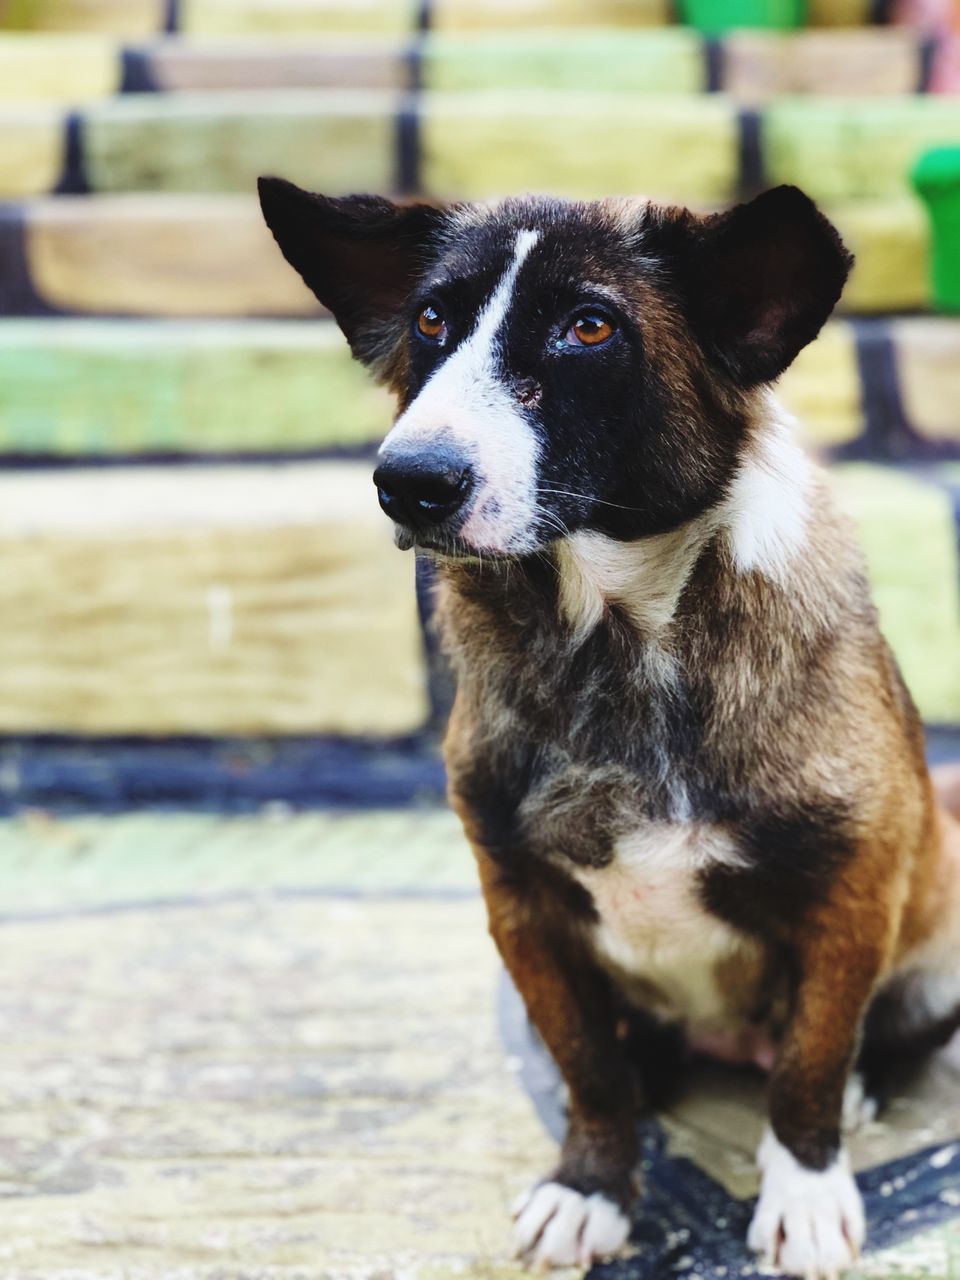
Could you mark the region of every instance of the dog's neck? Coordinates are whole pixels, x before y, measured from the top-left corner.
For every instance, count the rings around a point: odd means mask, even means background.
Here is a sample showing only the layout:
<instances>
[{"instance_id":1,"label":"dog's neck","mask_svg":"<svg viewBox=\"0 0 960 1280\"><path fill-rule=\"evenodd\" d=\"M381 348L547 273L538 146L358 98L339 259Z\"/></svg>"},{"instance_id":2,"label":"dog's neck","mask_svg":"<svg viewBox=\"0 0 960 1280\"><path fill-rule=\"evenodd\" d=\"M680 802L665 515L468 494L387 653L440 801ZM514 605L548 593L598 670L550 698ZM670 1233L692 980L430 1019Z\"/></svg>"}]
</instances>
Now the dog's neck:
<instances>
[{"instance_id":1,"label":"dog's neck","mask_svg":"<svg viewBox=\"0 0 960 1280\"><path fill-rule=\"evenodd\" d=\"M807 538L812 482L811 466L792 436L788 419L771 395L764 397L760 414L727 491L718 503L674 530L626 542L597 531L580 530L557 542L550 553L553 566L551 577L558 621L569 628L575 641L587 638L613 608L623 615L647 638L659 636L672 622L685 587L705 548L715 540L724 550L723 560L735 575L757 574L780 587L788 585ZM544 561L534 558L524 567L501 561L466 566L450 564L446 576L454 591L467 586L472 596L487 589L505 603L531 587L539 594L543 588Z\"/></svg>"}]
</instances>

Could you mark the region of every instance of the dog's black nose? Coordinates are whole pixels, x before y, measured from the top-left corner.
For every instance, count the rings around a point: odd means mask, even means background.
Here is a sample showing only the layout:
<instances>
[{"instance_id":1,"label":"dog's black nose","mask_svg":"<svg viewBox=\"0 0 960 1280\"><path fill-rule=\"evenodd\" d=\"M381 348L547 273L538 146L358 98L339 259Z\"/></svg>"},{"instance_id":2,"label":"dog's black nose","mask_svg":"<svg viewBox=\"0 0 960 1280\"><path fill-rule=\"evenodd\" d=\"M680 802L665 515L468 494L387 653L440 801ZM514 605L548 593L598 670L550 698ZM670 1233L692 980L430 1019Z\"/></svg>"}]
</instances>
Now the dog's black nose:
<instances>
[{"instance_id":1,"label":"dog's black nose","mask_svg":"<svg viewBox=\"0 0 960 1280\"><path fill-rule=\"evenodd\" d=\"M373 477L381 507L394 521L414 529L421 529L440 525L462 506L471 488L471 469L463 456L451 448L436 446L414 452L401 451L384 453Z\"/></svg>"}]
</instances>

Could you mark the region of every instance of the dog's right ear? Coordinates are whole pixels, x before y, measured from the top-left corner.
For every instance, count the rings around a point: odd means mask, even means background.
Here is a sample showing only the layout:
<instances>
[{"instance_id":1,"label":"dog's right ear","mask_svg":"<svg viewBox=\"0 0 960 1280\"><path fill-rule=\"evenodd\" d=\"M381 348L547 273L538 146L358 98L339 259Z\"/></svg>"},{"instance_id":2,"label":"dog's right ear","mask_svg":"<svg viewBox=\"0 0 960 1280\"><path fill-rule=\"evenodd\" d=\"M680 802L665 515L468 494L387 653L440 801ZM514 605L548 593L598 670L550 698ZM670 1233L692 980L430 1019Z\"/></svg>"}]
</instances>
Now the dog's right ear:
<instances>
[{"instance_id":1,"label":"dog's right ear","mask_svg":"<svg viewBox=\"0 0 960 1280\"><path fill-rule=\"evenodd\" d=\"M356 358L380 372L396 345L399 321L411 291L424 266L443 215L442 210L422 204L399 206L383 198L362 195L334 198L311 194L280 178L261 177L257 183L263 215L284 257L292 265L322 304L332 312Z\"/></svg>"}]
</instances>

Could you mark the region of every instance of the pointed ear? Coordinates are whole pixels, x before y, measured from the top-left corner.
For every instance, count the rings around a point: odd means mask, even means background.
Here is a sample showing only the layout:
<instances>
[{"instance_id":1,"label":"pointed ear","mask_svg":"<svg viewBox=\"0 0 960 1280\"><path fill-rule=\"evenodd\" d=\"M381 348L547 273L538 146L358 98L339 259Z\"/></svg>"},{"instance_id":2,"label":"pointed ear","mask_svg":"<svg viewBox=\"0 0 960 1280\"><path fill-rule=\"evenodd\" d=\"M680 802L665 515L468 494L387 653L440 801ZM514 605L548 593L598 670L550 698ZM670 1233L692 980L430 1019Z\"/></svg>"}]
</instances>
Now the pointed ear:
<instances>
[{"instance_id":1,"label":"pointed ear","mask_svg":"<svg viewBox=\"0 0 960 1280\"><path fill-rule=\"evenodd\" d=\"M331 311L349 342L354 355L365 364L382 367L397 343L397 324L410 293L429 256L433 239L444 212L427 205L398 206L386 199L362 195L334 198L311 194L282 179L262 176L257 183L263 215L282 253L325 307Z\"/></svg>"},{"instance_id":2,"label":"pointed ear","mask_svg":"<svg viewBox=\"0 0 960 1280\"><path fill-rule=\"evenodd\" d=\"M780 186L724 214L711 216L693 224L693 252L686 251L681 269L691 323L703 346L744 388L775 380L820 330L838 300L853 261L832 224L817 209L811 200L795 187Z\"/></svg>"}]
</instances>

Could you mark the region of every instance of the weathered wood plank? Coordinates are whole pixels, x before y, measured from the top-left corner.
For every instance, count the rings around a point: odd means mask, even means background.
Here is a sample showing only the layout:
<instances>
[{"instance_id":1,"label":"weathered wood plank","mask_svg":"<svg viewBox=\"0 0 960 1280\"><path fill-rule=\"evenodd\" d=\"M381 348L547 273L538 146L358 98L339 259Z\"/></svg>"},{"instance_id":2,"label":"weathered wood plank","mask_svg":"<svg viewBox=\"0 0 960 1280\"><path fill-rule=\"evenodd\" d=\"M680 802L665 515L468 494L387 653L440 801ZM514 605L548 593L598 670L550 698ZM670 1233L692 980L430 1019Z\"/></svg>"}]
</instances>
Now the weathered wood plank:
<instances>
[{"instance_id":1,"label":"weathered wood plank","mask_svg":"<svg viewBox=\"0 0 960 1280\"><path fill-rule=\"evenodd\" d=\"M399 555L373 493L369 464L327 463L254 467L126 469L0 475L0 542L5 570L0 581L0 612L18 622L0 633L0 731L98 733L396 733L414 730L427 719L425 679L413 584L413 557Z\"/></svg>"},{"instance_id":2,"label":"weathered wood plank","mask_svg":"<svg viewBox=\"0 0 960 1280\"><path fill-rule=\"evenodd\" d=\"M348 5L341 0L181 0L181 30L188 34L208 34L261 33L265 34L306 33L337 31L392 33L405 34L416 30L416 0L352 0Z\"/></svg>"},{"instance_id":3,"label":"weathered wood plank","mask_svg":"<svg viewBox=\"0 0 960 1280\"><path fill-rule=\"evenodd\" d=\"M165 0L0 0L0 28L81 32L102 32L125 36L140 36L160 31L163 26L166 7Z\"/></svg>"},{"instance_id":4,"label":"weathered wood plank","mask_svg":"<svg viewBox=\"0 0 960 1280\"><path fill-rule=\"evenodd\" d=\"M579 197L638 192L680 200L723 202L733 197L738 169L736 117L731 102L715 97L662 97L591 92L552 95L518 92L510 94L433 94L424 99L422 124L424 185L437 196L471 198L538 190Z\"/></svg>"},{"instance_id":5,"label":"weathered wood plank","mask_svg":"<svg viewBox=\"0 0 960 1280\"><path fill-rule=\"evenodd\" d=\"M883 199L824 201L824 210L834 220L856 260L842 299L842 308L855 312L898 311L930 307L931 296L928 263L930 231L924 208L914 196L906 194Z\"/></svg>"},{"instance_id":6,"label":"weathered wood plank","mask_svg":"<svg viewBox=\"0 0 960 1280\"><path fill-rule=\"evenodd\" d=\"M778 383L778 393L789 410L797 417L801 436L805 443L816 448L837 446L861 437L865 426L860 376L857 364L854 336L850 325L835 321L826 326L816 340L803 350Z\"/></svg>"},{"instance_id":7,"label":"weathered wood plank","mask_svg":"<svg viewBox=\"0 0 960 1280\"><path fill-rule=\"evenodd\" d=\"M47 104L21 107L4 104L0 117L0 199L46 193L54 187L62 171L64 148L61 113Z\"/></svg>"},{"instance_id":8,"label":"weathered wood plank","mask_svg":"<svg viewBox=\"0 0 960 1280\"><path fill-rule=\"evenodd\" d=\"M34 100L74 104L111 95L120 87L120 56L114 40L100 36L76 35L69 36L25 33L16 35L0 34L0 101L23 102Z\"/></svg>"},{"instance_id":9,"label":"weathered wood plank","mask_svg":"<svg viewBox=\"0 0 960 1280\"><path fill-rule=\"evenodd\" d=\"M842 504L857 522L867 556L869 575L884 632L895 652L908 685L925 719L935 724L960 722L960 579L958 568L957 531L950 495L929 482L889 468L859 465L836 467L833 480Z\"/></svg>"},{"instance_id":10,"label":"weathered wood plank","mask_svg":"<svg viewBox=\"0 0 960 1280\"><path fill-rule=\"evenodd\" d=\"M914 318L908 321L892 321L898 372L905 413L910 426L920 435L931 442L960 442L960 320Z\"/></svg>"},{"instance_id":11,"label":"weathered wood plank","mask_svg":"<svg viewBox=\"0 0 960 1280\"><path fill-rule=\"evenodd\" d=\"M26 207L25 253L34 290L47 305L65 312L171 316L318 315L319 305L282 259L266 229L252 196L125 195L37 200ZM912 196L878 201L843 202L824 206L856 254L856 266L843 298L844 309L868 312L925 307L930 303L927 264L929 229L922 206Z\"/></svg>"},{"instance_id":12,"label":"weathered wood plank","mask_svg":"<svg viewBox=\"0 0 960 1280\"><path fill-rule=\"evenodd\" d=\"M920 39L913 30L898 28L867 28L861 29L808 31L789 33L742 31L729 33L723 43L723 88L744 101L762 102L777 94L825 94L843 96L906 94L915 92L920 80Z\"/></svg>"},{"instance_id":13,"label":"weathered wood plank","mask_svg":"<svg viewBox=\"0 0 960 1280\"><path fill-rule=\"evenodd\" d=\"M318 40L236 37L198 37L157 41L138 50L148 66L151 78L159 89L167 91L304 88L343 88L404 89L411 81L407 56L411 40L388 36L370 37L333 33Z\"/></svg>"},{"instance_id":14,"label":"weathered wood plank","mask_svg":"<svg viewBox=\"0 0 960 1280\"><path fill-rule=\"evenodd\" d=\"M258 174L279 172L298 183L340 193L361 190L384 191L394 186L396 97L385 92L328 90L276 92L262 99L239 93L128 96L89 108L83 129L91 186L100 191L253 192Z\"/></svg>"},{"instance_id":15,"label":"weathered wood plank","mask_svg":"<svg viewBox=\"0 0 960 1280\"><path fill-rule=\"evenodd\" d=\"M697 93L706 89L705 64L701 41L696 33L682 28L666 28L662 30L594 30L582 31L559 30L502 33L472 32L461 37L438 35L426 40L423 51L423 78L426 88L449 91L470 91L480 89L537 89L582 91L587 84L602 85L605 91Z\"/></svg>"},{"instance_id":16,"label":"weathered wood plank","mask_svg":"<svg viewBox=\"0 0 960 1280\"><path fill-rule=\"evenodd\" d=\"M322 311L311 293L285 263L263 221L255 198L232 196L148 196L132 195L49 199L32 203L27 214L26 257L34 289L46 305L67 312L169 316L318 315Z\"/></svg>"},{"instance_id":17,"label":"weathered wood plank","mask_svg":"<svg viewBox=\"0 0 960 1280\"><path fill-rule=\"evenodd\" d=\"M346 447L376 441L385 433L393 412L388 394L372 385L332 323L165 324L80 321L0 322L0 452L57 456L108 456L129 453L278 451Z\"/></svg>"},{"instance_id":18,"label":"weathered wood plank","mask_svg":"<svg viewBox=\"0 0 960 1280\"><path fill-rule=\"evenodd\" d=\"M762 132L766 172L769 183L794 182L816 199L836 202L908 194L910 172L917 155L927 147L955 142L960 130L960 102L948 97L924 96L854 100L830 99L807 96L770 102L763 115Z\"/></svg>"}]
</instances>

